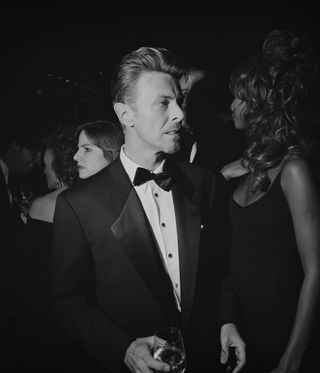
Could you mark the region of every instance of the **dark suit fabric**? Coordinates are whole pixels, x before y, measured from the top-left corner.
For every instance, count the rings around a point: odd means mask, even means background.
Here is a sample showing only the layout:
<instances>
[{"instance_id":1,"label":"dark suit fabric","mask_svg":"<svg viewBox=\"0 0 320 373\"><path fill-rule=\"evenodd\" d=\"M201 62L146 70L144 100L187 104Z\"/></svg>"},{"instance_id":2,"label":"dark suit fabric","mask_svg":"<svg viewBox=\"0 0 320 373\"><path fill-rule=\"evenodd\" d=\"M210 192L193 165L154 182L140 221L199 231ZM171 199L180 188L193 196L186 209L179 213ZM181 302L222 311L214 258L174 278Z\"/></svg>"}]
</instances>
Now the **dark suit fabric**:
<instances>
[{"instance_id":1,"label":"dark suit fabric","mask_svg":"<svg viewBox=\"0 0 320 373\"><path fill-rule=\"evenodd\" d=\"M215 177L210 171L188 164L174 165L177 178L172 190L177 226L180 268L182 309L181 315L177 310L170 280L163 266L156 241L138 196L131 183L119 159L97 174L60 194L57 201L53 226L54 235L52 265L52 309L57 318L73 337L79 341L98 359L106 362L115 373L123 370L123 361L126 350L135 338L153 335L156 329L165 325L175 325L187 331L193 312L194 295L198 280L198 267L200 248L215 251L214 246L208 247L209 236L214 233L213 224L217 223L212 213L213 201L215 197ZM205 306L209 307L212 301L211 291L207 288L208 298Z\"/></svg>"},{"instance_id":2,"label":"dark suit fabric","mask_svg":"<svg viewBox=\"0 0 320 373\"><path fill-rule=\"evenodd\" d=\"M1 222L0 227L1 247L0 254L1 252L0 268L1 284L2 294L4 302L4 308L8 309L13 307L13 302L15 302L15 294L14 279L16 259L21 247L21 237L24 230L24 224L20 216L20 210L15 204L10 202L7 186L2 171L0 167L0 212Z\"/></svg>"},{"instance_id":3,"label":"dark suit fabric","mask_svg":"<svg viewBox=\"0 0 320 373\"><path fill-rule=\"evenodd\" d=\"M15 356L15 361L23 371L28 372L50 373L59 372L77 372L81 371L102 372L102 368L81 347L71 341L69 337L52 316L48 308L50 263L52 243L52 223L42 220L34 219L29 216L25 228L23 238L24 248L17 259L16 269L19 274L17 281L17 296L19 306L16 317Z\"/></svg>"},{"instance_id":4,"label":"dark suit fabric","mask_svg":"<svg viewBox=\"0 0 320 373\"><path fill-rule=\"evenodd\" d=\"M15 336L16 330L16 316L18 305L16 274L16 261L21 248L21 243L20 241L25 224L21 220L18 208L11 204L2 169L0 167L0 235L1 239L0 250L0 292L1 296L0 319L0 327L2 338L2 359L8 361L13 362L19 353L16 348L16 340Z\"/></svg>"}]
</instances>

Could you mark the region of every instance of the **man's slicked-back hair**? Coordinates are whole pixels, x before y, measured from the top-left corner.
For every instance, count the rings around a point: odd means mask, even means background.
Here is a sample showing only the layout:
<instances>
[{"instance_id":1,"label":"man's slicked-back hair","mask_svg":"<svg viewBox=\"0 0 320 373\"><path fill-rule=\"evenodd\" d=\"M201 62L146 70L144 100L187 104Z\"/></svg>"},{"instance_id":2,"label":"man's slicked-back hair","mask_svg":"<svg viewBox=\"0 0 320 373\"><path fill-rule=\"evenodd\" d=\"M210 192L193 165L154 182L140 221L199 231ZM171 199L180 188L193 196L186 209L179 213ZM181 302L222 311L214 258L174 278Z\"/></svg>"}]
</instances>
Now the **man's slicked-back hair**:
<instances>
[{"instance_id":1,"label":"man's slicked-back hair","mask_svg":"<svg viewBox=\"0 0 320 373\"><path fill-rule=\"evenodd\" d=\"M113 76L111 84L111 98L113 104L118 102L123 103L129 103L133 101L133 96L132 92L135 85L142 73L151 72L160 72L168 74L179 80L185 73L183 69L179 64L175 56L171 52L164 48L157 47L142 47L124 56L116 67Z\"/></svg>"}]
</instances>

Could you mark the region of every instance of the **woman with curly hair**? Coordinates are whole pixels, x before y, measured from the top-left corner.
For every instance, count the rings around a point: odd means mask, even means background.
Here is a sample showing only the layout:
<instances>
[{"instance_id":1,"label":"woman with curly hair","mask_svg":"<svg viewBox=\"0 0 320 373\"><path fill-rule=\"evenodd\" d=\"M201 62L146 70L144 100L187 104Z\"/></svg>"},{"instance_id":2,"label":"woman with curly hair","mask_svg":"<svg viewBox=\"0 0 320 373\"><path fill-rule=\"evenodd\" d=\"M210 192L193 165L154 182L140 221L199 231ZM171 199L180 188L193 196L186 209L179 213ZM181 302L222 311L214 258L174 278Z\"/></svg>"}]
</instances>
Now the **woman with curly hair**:
<instances>
[{"instance_id":1,"label":"woman with curly hair","mask_svg":"<svg viewBox=\"0 0 320 373\"><path fill-rule=\"evenodd\" d=\"M320 209L318 192L309 160L311 147L303 131L302 105L307 96L308 88L316 71L316 65L311 52L304 44L304 39L285 31L277 30L270 33L264 41L261 53L257 54L231 76L230 87L234 97L231 107L235 127L246 131L246 147L241 161L224 167L222 173L227 177L237 176L237 185L230 199L229 209L233 235L228 276L221 299L221 306L232 301L238 316L238 327L246 343L247 363L244 372L265 373L307 372L306 350L310 347L310 336L316 322L316 309L320 294ZM222 362L226 361L229 352L228 331L230 324L222 328Z\"/></svg>"},{"instance_id":2,"label":"woman with curly hair","mask_svg":"<svg viewBox=\"0 0 320 373\"><path fill-rule=\"evenodd\" d=\"M73 158L76 148L74 136L74 128L67 125L62 125L55 128L44 140L44 151L43 156L44 172L50 192L35 199L31 205L25 228L25 234L23 238L24 245L17 266L18 295L20 303L20 313L19 317L23 325L20 329L19 342L21 349L26 355L25 359L29 362L33 368L38 364L42 365L48 363L52 364L56 358L63 359L63 338L58 339L57 329L54 322L49 313L47 305L49 291L52 236L52 225L57 195L72 185L79 179L76 164Z\"/></svg>"},{"instance_id":3,"label":"woman with curly hair","mask_svg":"<svg viewBox=\"0 0 320 373\"><path fill-rule=\"evenodd\" d=\"M43 158L44 166L44 173L47 181L48 189L53 190L53 191L46 194L35 199L30 207L29 216L32 219L41 220L52 223L57 195L70 186L79 179L76 164L73 158L74 153L76 150L76 144L74 138L74 129L68 126L62 126L57 127L54 131L47 136L45 140L45 149Z\"/></svg>"}]
</instances>

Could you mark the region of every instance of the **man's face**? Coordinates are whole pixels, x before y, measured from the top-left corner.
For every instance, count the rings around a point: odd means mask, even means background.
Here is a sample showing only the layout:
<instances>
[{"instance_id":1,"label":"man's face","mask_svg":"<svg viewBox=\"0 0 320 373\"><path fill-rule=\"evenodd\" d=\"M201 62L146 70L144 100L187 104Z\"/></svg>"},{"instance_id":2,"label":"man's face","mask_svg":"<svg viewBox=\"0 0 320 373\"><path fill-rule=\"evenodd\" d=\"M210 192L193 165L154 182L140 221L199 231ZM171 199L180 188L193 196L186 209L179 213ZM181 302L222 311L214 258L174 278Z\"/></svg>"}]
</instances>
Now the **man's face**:
<instances>
[{"instance_id":1,"label":"man's face","mask_svg":"<svg viewBox=\"0 0 320 373\"><path fill-rule=\"evenodd\" d=\"M131 133L126 140L126 145L128 140L135 149L143 152L148 151L155 153L161 152L170 154L178 151L180 147L180 135L181 123L184 116L182 109L181 110L182 98L180 88L175 79L168 74L157 72L149 72L141 75L134 89L134 102L129 105L132 117L133 127L129 129Z\"/></svg>"},{"instance_id":2,"label":"man's face","mask_svg":"<svg viewBox=\"0 0 320 373\"><path fill-rule=\"evenodd\" d=\"M192 70L189 74L188 76L183 76L180 80L179 82L181 89L182 94L184 99L183 100L183 105L182 105L184 112L184 118L182 124L182 125L190 130L187 120L186 115L187 98L193 86L200 80L205 78L205 71L201 70Z\"/></svg>"},{"instance_id":3,"label":"man's face","mask_svg":"<svg viewBox=\"0 0 320 373\"><path fill-rule=\"evenodd\" d=\"M9 167L11 172L19 174L24 174L30 171L30 170L33 166L34 155L32 151L16 143L14 143L11 148L8 154L9 154L10 158L10 163L11 167Z\"/></svg>"}]
</instances>

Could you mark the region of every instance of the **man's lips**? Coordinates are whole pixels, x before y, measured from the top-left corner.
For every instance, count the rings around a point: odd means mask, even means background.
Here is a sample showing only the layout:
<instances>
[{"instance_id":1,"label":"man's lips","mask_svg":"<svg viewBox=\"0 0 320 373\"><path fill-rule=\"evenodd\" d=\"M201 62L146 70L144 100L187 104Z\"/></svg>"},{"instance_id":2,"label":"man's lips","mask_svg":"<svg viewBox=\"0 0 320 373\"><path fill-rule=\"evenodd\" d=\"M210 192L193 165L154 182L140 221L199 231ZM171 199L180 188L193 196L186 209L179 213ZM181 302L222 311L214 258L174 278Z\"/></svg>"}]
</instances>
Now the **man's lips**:
<instances>
[{"instance_id":1,"label":"man's lips","mask_svg":"<svg viewBox=\"0 0 320 373\"><path fill-rule=\"evenodd\" d=\"M180 133L180 128L176 129L174 129L166 132L166 134L173 135L179 135Z\"/></svg>"}]
</instances>

